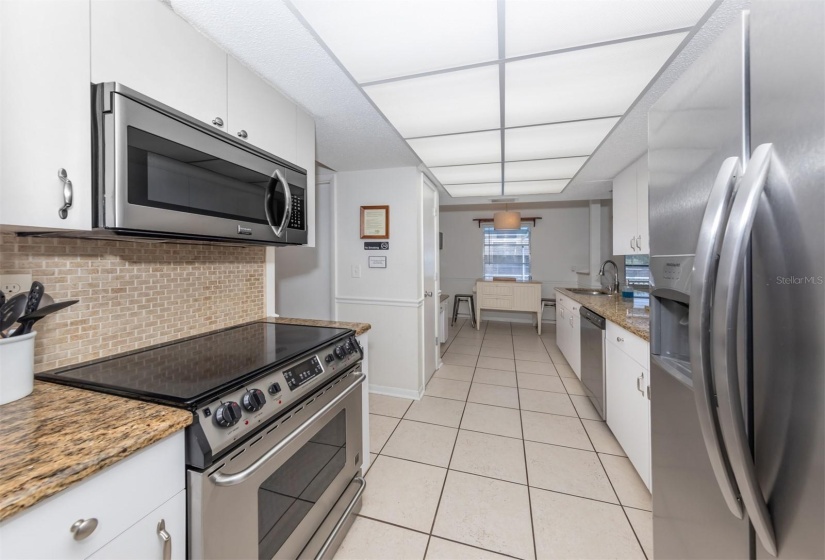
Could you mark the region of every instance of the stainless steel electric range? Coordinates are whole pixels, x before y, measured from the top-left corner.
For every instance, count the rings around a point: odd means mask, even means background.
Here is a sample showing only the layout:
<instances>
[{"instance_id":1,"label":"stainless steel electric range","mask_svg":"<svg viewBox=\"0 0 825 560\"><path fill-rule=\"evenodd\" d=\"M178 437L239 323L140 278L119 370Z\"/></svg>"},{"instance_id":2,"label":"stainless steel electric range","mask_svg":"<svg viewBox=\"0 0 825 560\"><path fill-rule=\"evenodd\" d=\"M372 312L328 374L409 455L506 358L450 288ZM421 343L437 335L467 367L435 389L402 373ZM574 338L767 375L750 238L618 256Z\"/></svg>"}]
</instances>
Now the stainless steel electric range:
<instances>
[{"instance_id":1,"label":"stainless steel electric range","mask_svg":"<svg viewBox=\"0 0 825 560\"><path fill-rule=\"evenodd\" d=\"M365 483L360 471L362 461L362 400L360 386L365 378L360 368L363 352L352 330L255 322L80 365L37 375L39 379L192 410L193 424L186 429L188 552L189 558L328 558L335 552L359 507Z\"/></svg>"}]
</instances>

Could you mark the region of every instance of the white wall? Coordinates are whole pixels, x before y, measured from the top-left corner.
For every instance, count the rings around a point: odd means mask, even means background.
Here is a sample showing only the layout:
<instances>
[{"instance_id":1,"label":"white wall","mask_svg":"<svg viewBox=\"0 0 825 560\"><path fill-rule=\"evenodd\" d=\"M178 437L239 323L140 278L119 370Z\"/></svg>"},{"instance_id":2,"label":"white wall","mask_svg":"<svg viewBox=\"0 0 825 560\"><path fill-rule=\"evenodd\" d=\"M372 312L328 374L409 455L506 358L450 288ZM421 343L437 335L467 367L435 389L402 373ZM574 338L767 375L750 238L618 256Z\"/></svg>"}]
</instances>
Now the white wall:
<instances>
[{"instance_id":1,"label":"white wall","mask_svg":"<svg viewBox=\"0 0 825 560\"><path fill-rule=\"evenodd\" d=\"M531 234L532 280L542 282L542 297L554 297L554 288L577 286L580 277L572 269L589 269L590 255L590 209L587 201L580 202L510 205L510 209L520 210L523 217L541 217ZM440 218L441 230L444 236L444 247L440 254L441 268L441 290L451 296L448 310L452 312L452 296L457 293L471 293L474 283L482 274L483 232L472 218L491 218L494 211L500 208L487 205L468 208L441 206ZM485 313L486 317L525 322L532 320L528 314L518 313ZM544 315L544 321L555 320L553 309L547 308Z\"/></svg>"},{"instance_id":2,"label":"white wall","mask_svg":"<svg viewBox=\"0 0 825 560\"><path fill-rule=\"evenodd\" d=\"M319 176L315 200L315 247L279 247L274 250L275 276L275 311L279 316L327 320L332 319L334 311L333 307L332 274L333 269L332 236L332 193L334 176Z\"/></svg>"},{"instance_id":3,"label":"white wall","mask_svg":"<svg viewBox=\"0 0 825 560\"><path fill-rule=\"evenodd\" d=\"M373 326L369 336L370 354L370 391L417 399L423 392L423 365L421 361L421 321L423 298L421 267L421 201L422 173L413 167L337 173L334 193L335 301L335 319L343 321L369 322ZM360 239L360 206L390 205L390 248L386 251L364 251L364 240ZM387 269L369 269L367 257L371 255L387 256ZM361 266L361 278L352 277L353 266Z\"/></svg>"}]
</instances>

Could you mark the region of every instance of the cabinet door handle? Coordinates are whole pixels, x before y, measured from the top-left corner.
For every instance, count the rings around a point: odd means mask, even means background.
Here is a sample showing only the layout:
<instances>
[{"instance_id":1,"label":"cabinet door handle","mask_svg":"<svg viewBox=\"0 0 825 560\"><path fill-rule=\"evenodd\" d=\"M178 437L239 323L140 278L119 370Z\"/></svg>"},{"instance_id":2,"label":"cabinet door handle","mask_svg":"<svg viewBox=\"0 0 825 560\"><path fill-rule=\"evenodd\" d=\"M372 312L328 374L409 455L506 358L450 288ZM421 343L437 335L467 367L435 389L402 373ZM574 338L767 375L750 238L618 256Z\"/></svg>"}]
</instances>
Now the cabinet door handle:
<instances>
[{"instance_id":1,"label":"cabinet door handle","mask_svg":"<svg viewBox=\"0 0 825 560\"><path fill-rule=\"evenodd\" d=\"M637 248L640 252L642 250L641 243L642 236L640 235L638 235L636 239L636 242Z\"/></svg>"},{"instance_id":2,"label":"cabinet door handle","mask_svg":"<svg viewBox=\"0 0 825 560\"><path fill-rule=\"evenodd\" d=\"M224 123L224 121L219 117L215 117L212 122L212 124L218 127L223 127Z\"/></svg>"},{"instance_id":3,"label":"cabinet door handle","mask_svg":"<svg viewBox=\"0 0 825 560\"><path fill-rule=\"evenodd\" d=\"M94 532L98 525L98 520L95 518L91 518L87 519L79 519L71 526L70 530L73 534L74 540L81 541L90 536Z\"/></svg>"},{"instance_id":4,"label":"cabinet door handle","mask_svg":"<svg viewBox=\"0 0 825 560\"><path fill-rule=\"evenodd\" d=\"M635 243L635 237L631 237L630 240L630 245L631 249L632 249L635 251L634 241Z\"/></svg>"},{"instance_id":5,"label":"cabinet door handle","mask_svg":"<svg viewBox=\"0 0 825 560\"><path fill-rule=\"evenodd\" d=\"M641 384L644 379L644 373L642 373L637 379L637 390L641 393L644 398L645 395L645 391L641 388Z\"/></svg>"},{"instance_id":6,"label":"cabinet door handle","mask_svg":"<svg viewBox=\"0 0 825 560\"><path fill-rule=\"evenodd\" d=\"M621 337L617 336L616 338L617 342L624 342L624 339Z\"/></svg>"},{"instance_id":7,"label":"cabinet door handle","mask_svg":"<svg viewBox=\"0 0 825 560\"><path fill-rule=\"evenodd\" d=\"M248 137L248 133L244 130L240 130L237 134L240 138L245 139Z\"/></svg>"},{"instance_id":8,"label":"cabinet door handle","mask_svg":"<svg viewBox=\"0 0 825 560\"><path fill-rule=\"evenodd\" d=\"M157 527L157 533L160 538L163 542L163 560L171 560L172 554L172 540L171 536L167 531L165 525L165 520L161 519Z\"/></svg>"},{"instance_id":9,"label":"cabinet door handle","mask_svg":"<svg viewBox=\"0 0 825 560\"><path fill-rule=\"evenodd\" d=\"M73 186L71 180L68 179L67 172L63 167L58 170L58 176L63 184L63 193L64 203L59 212L59 217L62 219L66 219L68 215L68 209L73 205Z\"/></svg>"}]
</instances>

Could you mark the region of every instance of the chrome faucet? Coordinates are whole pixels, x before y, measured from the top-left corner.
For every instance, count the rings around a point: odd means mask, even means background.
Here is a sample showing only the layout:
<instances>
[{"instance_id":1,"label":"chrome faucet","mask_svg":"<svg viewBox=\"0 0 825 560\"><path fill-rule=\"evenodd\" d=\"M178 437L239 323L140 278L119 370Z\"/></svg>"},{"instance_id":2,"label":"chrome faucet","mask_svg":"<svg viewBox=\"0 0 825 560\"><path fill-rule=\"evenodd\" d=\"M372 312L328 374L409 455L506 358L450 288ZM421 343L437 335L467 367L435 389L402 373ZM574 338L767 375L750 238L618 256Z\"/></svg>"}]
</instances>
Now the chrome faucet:
<instances>
[{"instance_id":1,"label":"chrome faucet","mask_svg":"<svg viewBox=\"0 0 825 560\"><path fill-rule=\"evenodd\" d=\"M599 276L605 276L605 266L608 264L612 264L615 270L614 279L611 286L608 287L608 292L611 294L619 292L618 265L613 261L608 259L602 265L599 271Z\"/></svg>"}]
</instances>

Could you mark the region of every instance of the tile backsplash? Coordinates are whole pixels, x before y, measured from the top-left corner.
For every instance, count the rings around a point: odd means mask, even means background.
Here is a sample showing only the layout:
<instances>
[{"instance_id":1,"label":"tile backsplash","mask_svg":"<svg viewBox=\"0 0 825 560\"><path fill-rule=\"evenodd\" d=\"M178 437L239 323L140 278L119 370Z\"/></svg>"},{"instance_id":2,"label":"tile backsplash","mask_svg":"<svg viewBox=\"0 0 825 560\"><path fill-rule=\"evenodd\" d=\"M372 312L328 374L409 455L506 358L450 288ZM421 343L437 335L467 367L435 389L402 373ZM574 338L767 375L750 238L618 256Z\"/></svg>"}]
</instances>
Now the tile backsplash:
<instances>
[{"instance_id":1,"label":"tile backsplash","mask_svg":"<svg viewBox=\"0 0 825 560\"><path fill-rule=\"evenodd\" d=\"M0 273L31 273L34 280L41 281L54 300L79 299L79 303L36 323L35 371L40 372L205 332L264 317L265 249L256 247L134 242L124 241L56 238L20 238L3 233L0 237Z\"/></svg>"}]
</instances>

